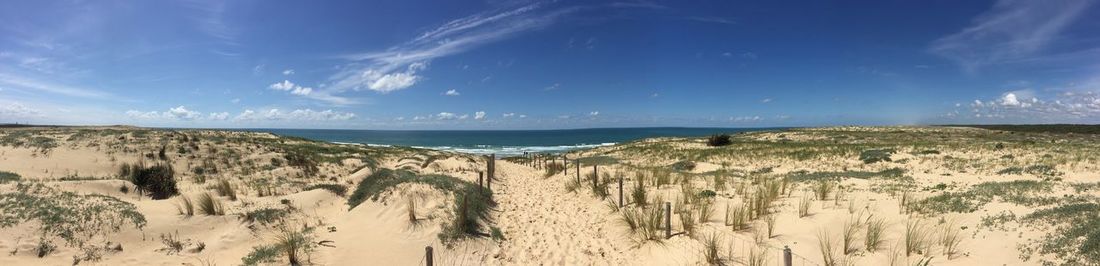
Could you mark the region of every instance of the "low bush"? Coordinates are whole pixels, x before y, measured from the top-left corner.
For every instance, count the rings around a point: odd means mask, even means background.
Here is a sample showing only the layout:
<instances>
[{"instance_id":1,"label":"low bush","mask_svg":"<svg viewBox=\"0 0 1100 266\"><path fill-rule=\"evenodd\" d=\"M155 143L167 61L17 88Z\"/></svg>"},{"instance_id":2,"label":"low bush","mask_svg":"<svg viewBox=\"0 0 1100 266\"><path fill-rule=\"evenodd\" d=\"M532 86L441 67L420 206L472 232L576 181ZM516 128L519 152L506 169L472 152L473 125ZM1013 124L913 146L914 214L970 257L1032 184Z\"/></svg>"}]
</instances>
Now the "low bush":
<instances>
[{"instance_id":1,"label":"low bush","mask_svg":"<svg viewBox=\"0 0 1100 266\"><path fill-rule=\"evenodd\" d=\"M713 147L730 145L732 142L730 135L724 134L720 134L722 135L713 135L707 138L707 145Z\"/></svg>"},{"instance_id":2,"label":"low bush","mask_svg":"<svg viewBox=\"0 0 1100 266\"><path fill-rule=\"evenodd\" d=\"M342 197L346 195L347 187L341 184L315 184L304 188L303 190L306 191L312 190L321 189L325 190Z\"/></svg>"},{"instance_id":3,"label":"low bush","mask_svg":"<svg viewBox=\"0 0 1100 266\"><path fill-rule=\"evenodd\" d=\"M16 182L20 180L21 178L18 174L11 172L4 171L0 171L0 184L2 184L10 182Z\"/></svg>"},{"instance_id":4,"label":"low bush","mask_svg":"<svg viewBox=\"0 0 1100 266\"><path fill-rule=\"evenodd\" d=\"M166 199L179 194L175 178L173 167L167 163L159 163L149 166L139 162L138 164L121 164L119 173L121 178L128 180L135 185L139 193L146 194L155 200Z\"/></svg>"},{"instance_id":5,"label":"low bush","mask_svg":"<svg viewBox=\"0 0 1100 266\"><path fill-rule=\"evenodd\" d=\"M891 155L897 151L894 149L872 149L870 150L865 150L860 153L859 160L863 161L866 164L871 164L879 162L887 162L891 161Z\"/></svg>"}]
</instances>

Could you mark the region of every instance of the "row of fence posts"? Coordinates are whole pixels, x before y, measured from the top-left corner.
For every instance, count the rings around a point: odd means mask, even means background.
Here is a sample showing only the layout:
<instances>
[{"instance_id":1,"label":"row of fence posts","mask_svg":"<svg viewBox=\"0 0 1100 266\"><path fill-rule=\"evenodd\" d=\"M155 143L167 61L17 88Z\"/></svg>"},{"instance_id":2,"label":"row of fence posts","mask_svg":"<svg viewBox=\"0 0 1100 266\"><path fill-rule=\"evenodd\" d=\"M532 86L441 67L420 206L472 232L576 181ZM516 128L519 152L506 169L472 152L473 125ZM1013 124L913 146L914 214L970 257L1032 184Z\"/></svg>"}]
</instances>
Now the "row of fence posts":
<instances>
[{"instance_id":1,"label":"row of fence posts","mask_svg":"<svg viewBox=\"0 0 1100 266\"><path fill-rule=\"evenodd\" d=\"M483 188L491 191L491 183L495 176L495 154L487 155L486 172L479 172L478 184L482 187L482 180L485 180ZM665 202L664 206L665 212L665 235L667 240L672 237L672 228L671 221L672 211L671 202ZM537 168L549 161L552 163L553 159L546 160L540 160L542 156L525 152L524 157L528 158L528 164ZM783 266L792 266L792 252L788 245L783 247ZM624 195L624 181L622 177L619 177L618 182L619 199L618 203L619 207L625 206ZM433 266L433 249L430 245L425 248L425 262L427 266ZM575 170L575 174L578 184L581 180L581 164L579 159L574 159ZM598 187L599 178L598 169L598 165L593 165L593 187ZM568 175L567 158L562 156L562 165ZM484 173L488 173L487 177ZM542 161L542 164L538 163Z\"/></svg>"}]
</instances>

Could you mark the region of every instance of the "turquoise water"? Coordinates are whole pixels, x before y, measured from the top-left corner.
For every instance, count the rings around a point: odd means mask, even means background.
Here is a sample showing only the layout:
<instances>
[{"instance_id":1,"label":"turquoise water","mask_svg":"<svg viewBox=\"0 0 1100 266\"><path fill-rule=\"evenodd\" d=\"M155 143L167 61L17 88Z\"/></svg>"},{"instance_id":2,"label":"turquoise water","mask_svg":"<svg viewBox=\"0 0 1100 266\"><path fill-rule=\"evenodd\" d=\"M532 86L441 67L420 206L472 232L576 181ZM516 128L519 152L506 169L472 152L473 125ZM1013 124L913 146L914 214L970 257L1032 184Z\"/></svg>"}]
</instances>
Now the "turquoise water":
<instances>
[{"instance_id":1,"label":"turquoise water","mask_svg":"<svg viewBox=\"0 0 1100 266\"><path fill-rule=\"evenodd\" d=\"M595 129L543 130L478 130L446 131L351 130L281 129L255 129L251 131L269 132L280 135L300 137L322 141L341 143L354 143L368 145L388 145L405 146L479 154L495 153L504 156L521 154L525 152L544 152L555 153L577 149L611 145L618 143L653 137L685 137L706 136L714 134L769 130L776 130L782 128L601 128Z\"/></svg>"}]
</instances>

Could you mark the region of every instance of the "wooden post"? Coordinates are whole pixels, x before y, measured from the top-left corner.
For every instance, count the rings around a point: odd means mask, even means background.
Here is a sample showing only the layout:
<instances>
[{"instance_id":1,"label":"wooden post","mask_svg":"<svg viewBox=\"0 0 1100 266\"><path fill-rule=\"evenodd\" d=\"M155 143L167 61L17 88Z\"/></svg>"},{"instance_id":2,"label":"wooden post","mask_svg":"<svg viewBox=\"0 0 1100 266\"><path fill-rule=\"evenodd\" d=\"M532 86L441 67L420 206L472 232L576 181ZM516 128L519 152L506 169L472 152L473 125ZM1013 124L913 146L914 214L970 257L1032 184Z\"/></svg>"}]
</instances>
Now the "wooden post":
<instances>
[{"instance_id":1,"label":"wooden post","mask_svg":"<svg viewBox=\"0 0 1100 266\"><path fill-rule=\"evenodd\" d=\"M619 206L620 208L624 206L623 185L623 177L619 177L618 181L619 191Z\"/></svg>"},{"instance_id":2,"label":"wooden post","mask_svg":"<svg viewBox=\"0 0 1100 266\"><path fill-rule=\"evenodd\" d=\"M480 189L484 190L485 186L484 188L484 172L480 171L479 172L478 184Z\"/></svg>"},{"instance_id":3,"label":"wooden post","mask_svg":"<svg viewBox=\"0 0 1100 266\"><path fill-rule=\"evenodd\" d=\"M486 179L486 188L490 190L491 190L491 183L495 176L495 154L490 154L489 158L488 167L488 173Z\"/></svg>"},{"instance_id":4,"label":"wooden post","mask_svg":"<svg viewBox=\"0 0 1100 266\"><path fill-rule=\"evenodd\" d=\"M593 165L593 174L594 172L593 179L593 186L594 190L597 186L598 188L598 180L599 178L597 165Z\"/></svg>"},{"instance_id":5,"label":"wooden post","mask_svg":"<svg viewBox=\"0 0 1100 266\"><path fill-rule=\"evenodd\" d=\"M666 201L665 206L665 227L666 239L671 238L672 235L671 230L672 226L671 225L671 203Z\"/></svg>"},{"instance_id":6,"label":"wooden post","mask_svg":"<svg viewBox=\"0 0 1100 266\"><path fill-rule=\"evenodd\" d=\"M580 162L578 158L576 161L575 159L576 174L576 178L579 186L581 179Z\"/></svg>"},{"instance_id":7,"label":"wooden post","mask_svg":"<svg viewBox=\"0 0 1100 266\"><path fill-rule=\"evenodd\" d=\"M433 258L433 249L431 246L427 246L425 249L425 261L427 266L433 266L434 263Z\"/></svg>"},{"instance_id":8,"label":"wooden post","mask_svg":"<svg viewBox=\"0 0 1100 266\"><path fill-rule=\"evenodd\" d=\"M567 160L567 156L563 155L562 158L562 164L564 172L564 175L567 176L568 174Z\"/></svg>"},{"instance_id":9,"label":"wooden post","mask_svg":"<svg viewBox=\"0 0 1100 266\"><path fill-rule=\"evenodd\" d=\"M793 265L792 258L792 252L789 246L785 246L783 250L783 254L784 266L791 266Z\"/></svg>"}]
</instances>

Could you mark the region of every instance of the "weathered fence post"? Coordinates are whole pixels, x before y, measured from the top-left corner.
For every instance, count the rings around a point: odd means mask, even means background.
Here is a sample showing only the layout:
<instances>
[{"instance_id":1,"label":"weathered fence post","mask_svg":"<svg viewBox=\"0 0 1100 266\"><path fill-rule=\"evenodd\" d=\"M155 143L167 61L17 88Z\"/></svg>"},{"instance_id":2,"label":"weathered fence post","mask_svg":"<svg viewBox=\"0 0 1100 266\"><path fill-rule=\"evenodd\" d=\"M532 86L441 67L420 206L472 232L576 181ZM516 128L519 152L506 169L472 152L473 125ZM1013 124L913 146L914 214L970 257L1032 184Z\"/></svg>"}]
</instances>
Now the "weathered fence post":
<instances>
[{"instance_id":1,"label":"weathered fence post","mask_svg":"<svg viewBox=\"0 0 1100 266\"><path fill-rule=\"evenodd\" d=\"M620 176L618 180L619 196L619 206L620 208L624 206L623 185L623 177Z\"/></svg>"},{"instance_id":2,"label":"weathered fence post","mask_svg":"<svg viewBox=\"0 0 1100 266\"><path fill-rule=\"evenodd\" d=\"M792 266L792 252L789 246L784 246L783 253L784 266Z\"/></svg>"},{"instance_id":3,"label":"weathered fence post","mask_svg":"<svg viewBox=\"0 0 1100 266\"><path fill-rule=\"evenodd\" d=\"M487 162L488 171L486 179L486 188L490 190L491 190L491 183L495 176L495 154L490 154L488 164Z\"/></svg>"},{"instance_id":4,"label":"weathered fence post","mask_svg":"<svg viewBox=\"0 0 1100 266\"><path fill-rule=\"evenodd\" d=\"M594 189L598 187L598 181L599 177L598 172L598 167L597 165L593 165L593 187Z\"/></svg>"},{"instance_id":5,"label":"weathered fence post","mask_svg":"<svg viewBox=\"0 0 1100 266\"><path fill-rule=\"evenodd\" d=\"M425 249L425 261L427 266L433 266L434 263L433 258L433 249L431 246L427 246Z\"/></svg>"},{"instance_id":6,"label":"weathered fence post","mask_svg":"<svg viewBox=\"0 0 1100 266\"><path fill-rule=\"evenodd\" d=\"M479 174L478 183L480 189L483 190L485 189L484 184L484 172L480 171L477 173Z\"/></svg>"},{"instance_id":7,"label":"weathered fence post","mask_svg":"<svg viewBox=\"0 0 1100 266\"><path fill-rule=\"evenodd\" d=\"M562 158L562 166L564 171L564 175L567 176L568 174L567 156L563 155Z\"/></svg>"},{"instance_id":8,"label":"weathered fence post","mask_svg":"<svg viewBox=\"0 0 1100 266\"><path fill-rule=\"evenodd\" d=\"M672 235L671 230L672 226L671 225L671 203L669 202L665 202L665 227L666 239L671 238Z\"/></svg>"},{"instance_id":9,"label":"weathered fence post","mask_svg":"<svg viewBox=\"0 0 1100 266\"><path fill-rule=\"evenodd\" d=\"M580 160L578 159L575 160L576 173L576 177L578 185L579 185L581 181Z\"/></svg>"}]
</instances>

